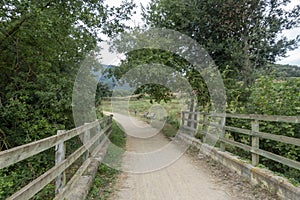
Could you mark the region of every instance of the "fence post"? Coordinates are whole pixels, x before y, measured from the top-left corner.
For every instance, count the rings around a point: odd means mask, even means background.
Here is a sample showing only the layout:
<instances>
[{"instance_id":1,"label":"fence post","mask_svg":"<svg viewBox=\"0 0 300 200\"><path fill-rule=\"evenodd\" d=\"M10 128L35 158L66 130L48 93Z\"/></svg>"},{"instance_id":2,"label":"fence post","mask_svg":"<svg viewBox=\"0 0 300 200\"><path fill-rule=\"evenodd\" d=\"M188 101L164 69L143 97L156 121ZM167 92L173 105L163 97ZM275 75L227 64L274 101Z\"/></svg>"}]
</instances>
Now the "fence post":
<instances>
[{"instance_id":1,"label":"fence post","mask_svg":"<svg viewBox=\"0 0 300 200\"><path fill-rule=\"evenodd\" d=\"M85 132L84 130L83 139L82 141L83 143L84 146L90 139L90 130L86 130ZM83 155L83 161L86 161L88 159L89 155L89 149L86 149L86 151ZM87 123L83 124L85 125L89 124Z\"/></svg>"},{"instance_id":2,"label":"fence post","mask_svg":"<svg viewBox=\"0 0 300 200\"><path fill-rule=\"evenodd\" d=\"M182 125L180 126L184 126L185 118L185 113L186 112L182 111Z\"/></svg>"},{"instance_id":3,"label":"fence post","mask_svg":"<svg viewBox=\"0 0 300 200\"><path fill-rule=\"evenodd\" d=\"M226 121L226 116L222 117L220 121L221 131L220 137L221 139L224 138L225 132L225 126L224 128ZM225 144L223 141L220 141L220 150L221 152L225 152L226 149Z\"/></svg>"},{"instance_id":4,"label":"fence post","mask_svg":"<svg viewBox=\"0 0 300 200\"><path fill-rule=\"evenodd\" d=\"M208 125L207 124L208 120L208 116L204 113L203 114L203 124L202 128L203 136L203 143L207 142L206 141L206 138Z\"/></svg>"},{"instance_id":5,"label":"fence post","mask_svg":"<svg viewBox=\"0 0 300 200\"><path fill-rule=\"evenodd\" d=\"M95 128L96 135L100 134L101 128L101 126L99 121L98 119L99 125L98 124ZM99 137L99 138L96 143L97 147L101 142L101 138L103 137Z\"/></svg>"},{"instance_id":6,"label":"fence post","mask_svg":"<svg viewBox=\"0 0 300 200\"><path fill-rule=\"evenodd\" d=\"M112 124L113 118L113 114L110 114L110 116L109 123Z\"/></svg>"},{"instance_id":7,"label":"fence post","mask_svg":"<svg viewBox=\"0 0 300 200\"><path fill-rule=\"evenodd\" d=\"M192 98L191 101L191 103L188 115L188 120L192 120L192 118L194 110L194 98ZM192 127L192 122L190 121L188 121L187 124L188 127Z\"/></svg>"},{"instance_id":8,"label":"fence post","mask_svg":"<svg viewBox=\"0 0 300 200\"><path fill-rule=\"evenodd\" d=\"M259 148L259 137L255 136L252 135L252 139L251 137L252 143L252 150L260 149ZM259 132L259 122L258 120L254 120L251 122L252 132ZM253 166L257 166L259 163L259 155L256 154L252 152L252 164Z\"/></svg>"},{"instance_id":9,"label":"fence post","mask_svg":"<svg viewBox=\"0 0 300 200\"><path fill-rule=\"evenodd\" d=\"M55 150L55 164L57 165L64 161L65 158L66 148L65 142L60 142L60 143L56 145ZM56 179L55 190L55 194L57 195L62 190L66 183L66 177L65 172L64 172L59 175L58 175ZM60 135L64 133L66 131L62 130L58 130L57 133L57 135Z\"/></svg>"},{"instance_id":10,"label":"fence post","mask_svg":"<svg viewBox=\"0 0 300 200\"><path fill-rule=\"evenodd\" d=\"M195 119L194 124L194 129L198 130L197 129L197 124L198 126L197 117L197 113L195 111L194 116L194 121Z\"/></svg>"},{"instance_id":11,"label":"fence post","mask_svg":"<svg viewBox=\"0 0 300 200\"><path fill-rule=\"evenodd\" d=\"M109 123L108 125L111 125L109 132L112 130L112 126L113 118L113 114L110 114Z\"/></svg>"}]
</instances>

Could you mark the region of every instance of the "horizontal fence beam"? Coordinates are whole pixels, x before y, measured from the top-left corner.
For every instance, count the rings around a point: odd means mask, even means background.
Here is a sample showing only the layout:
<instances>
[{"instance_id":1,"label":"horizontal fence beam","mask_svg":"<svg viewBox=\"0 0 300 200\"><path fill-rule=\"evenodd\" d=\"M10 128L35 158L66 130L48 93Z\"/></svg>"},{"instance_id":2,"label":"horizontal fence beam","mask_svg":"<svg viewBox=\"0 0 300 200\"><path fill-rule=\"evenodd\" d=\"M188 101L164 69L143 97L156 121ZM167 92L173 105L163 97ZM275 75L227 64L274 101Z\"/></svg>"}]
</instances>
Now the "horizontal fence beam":
<instances>
[{"instance_id":1,"label":"horizontal fence beam","mask_svg":"<svg viewBox=\"0 0 300 200\"><path fill-rule=\"evenodd\" d=\"M85 131L95 127L96 126L100 123L101 123L105 120L98 120L96 121L88 124L65 132L63 134L57 135L52 136L44 139L27 144L17 147L4 151L0 151L0 169L21 161L25 159L33 156L37 154L53 147L74 137L79 135Z\"/></svg>"},{"instance_id":2,"label":"horizontal fence beam","mask_svg":"<svg viewBox=\"0 0 300 200\"><path fill-rule=\"evenodd\" d=\"M260 132L252 132L252 135L265 139L275 140L273 141L275 141L284 143L293 145L300 146L300 140L299 138L295 138L281 135L277 135L268 133Z\"/></svg>"},{"instance_id":3,"label":"horizontal fence beam","mask_svg":"<svg viewBox=\"0 0 300 200\"><path fill-rule=\"evenodd\" d=\"M225 143L239 148L249 152L251 151L251 146L249 146L245 144L233 141L233 140L228 139L224 138L220 138L221 141Z\"/></svg>"},{"instance_id":4,"label":"horizontal fence beam","mask_svg":"<svg viewBox=\"0 0 300 200\"><path fill-rule=\"evenodd\" d=\"M294 168L300 170L300 162L283 157L270 152L259 149L254 149L252 150L251 151L251 152L262 156L266 158L270 159L283 164Z\"/></svg>"},{"instance_id":5,"label":"horizontal fence beam","mask_svg":"<svg viewBox=\"0 0 300 200\"><path fill-rule=\"evenodd\" d=\"M87 149L88 149L109 129L111 125L109 125L98 134L91 138L89 142L82 146L73 153L66 159L59 164L55 166L36 179L8 198L8 200L20 200L29 199L32 197L58 176L60 174L69 167L81 156L85 153Z\"/></svg>"},{"instance_id":6,"label":"horizontal fence beam","mask_svg":"<svg viewBox=\"0 0 300 200\"><path fill-rule=\"evenodd\" d=\"M269 133L261 132L260 131L258 132L246 129L229 126L224 126L224 128L225 130L235 132L244 134L250 136L255 136L259 137L263 139L268 139L284 143L293 145L300 146L300 139L298 138L290 137L281 135L277 135ZM222 128L222 126L218 124L210 123L205 123L205 125L211 126L219 128ZM204 124L203 122L199 122L199 124Z\"/></svg>"},{"instance_id":7,"label":"horizontal fence beam","mask_svg":"<svg viewBox=\"0 0 300 200\"><path fill-rule=\"evenodd\" d=\"M232 118L247 119L251 120L268 121L278 122L293 123L300 123L300 116L288 116L272 115L268 115L250 114L240 114L222 113L211 113L195 112L183 111L183 113L187 114L191 114L205 115L211 117L221 117Z\"/></svg>"},{"instance_id":8,"label":"horizontal fence beam","mask_svg":"<svg viewBox=\"0 0 300 200\"><path fill-rule=\"evenodd\" d=\"M183 128L192 130L202 134L204 136L203 141L204 143L207 137L217 139L221 142L244 150L252 154L252 163L255 167L259 163L258 155L294 168L300 170L300 162L269 152L265 150L259 149L259 139L267 139L287 144L292 145L300 146L300 138L297 138L280 135L272 134L270 133L260 132L258 127L259 125L259 121L279 122L290 123L300 123L300 116L273 116L250 114L251 115L239 114L226 114L195 112L183 111L183 115L194 114L203 115L203 121L199 120L198 119L198 123L203 125L202 130L196 130L189 127L183 126ZM251 120L252 126L255 121L257 127L251 130L229 126L223 126L220 124L210 122L209 119L213 119L215 117L219 117L224 119L224 117L229 118L234 118ZM220 138L216 138L219 136L210 132L208 127L214 128L218 128L226 131L230 131L247 135L251 137L252 146L226 138L225 138L220 135ZM194 122L194 120L182 119L185 121L189 121ZM253 156L256 158L253 161Z\"/></svg>"},{"instance_id":9,"label":"horizontal fence beam","mask_svg":"<svg viewBox=\"0 0 300 200\"><path fill-rule=\"evenodd\" d=\"M109 134L110 136L111 131L109 132L105 138L91 154L91 157L86 160L73 176L68 182L66 185L59 194L55 196L54 200L58 200L63 199L71 192L69 191L79 179L82 174L83 174L98 152L103 148L105 144L108 140Z\"/></svg>"}]
</instances>

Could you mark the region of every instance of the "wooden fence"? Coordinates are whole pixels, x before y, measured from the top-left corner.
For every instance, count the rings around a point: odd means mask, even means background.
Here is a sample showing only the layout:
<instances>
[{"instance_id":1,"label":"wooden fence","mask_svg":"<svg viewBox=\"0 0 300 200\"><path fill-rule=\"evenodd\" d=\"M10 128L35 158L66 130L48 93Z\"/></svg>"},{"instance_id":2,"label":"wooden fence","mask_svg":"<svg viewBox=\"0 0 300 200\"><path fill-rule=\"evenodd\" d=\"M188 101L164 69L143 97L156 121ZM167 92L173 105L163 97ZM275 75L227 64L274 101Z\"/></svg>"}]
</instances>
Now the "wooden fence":
<instances>
[{"instance_id":1,"label":"wooden fence","mask_svg":"<svg viewBox=\"0 0 300 200\"><path fill-rule=\"evenodd\" d=\"M252 165L256 167L259 163L259 155L264 157L283 164L296 169L300 170L300 162L281 156L265 150L259 148L260 139L266 139L292 145L300 146L300 139L298 138L284 136L270 133L260 132L259 129L259 121L273 122L294 123L300 123L300 116L272 116L260 115L230 114L203 113L199 112L187 112L183 111L182 114L182 125L183 129L192 131L202 135L203 138L201 142L205 143L208 137L214 138L220 142L220 151L226 151L225 143L244 150L251 153L252 157ZM239 128L231 126L226 126L226 118L231 118L242 119L251 121L251 130L247 129ZM250 136L251 144L247 144L236 141L225 137L225 132L228 131Z\"/></svg>"},{"instance_id":2,"label":"wooden fence","mask_svg":"<svg viewBox=\"0 0 300 200\"><path fill-rule=\"evenodd\" d=\"M107 137L111 134L112 118L112 114L109 118L85 124L84 125L74 129L66 131L59 130L56 135L37 141L24 145L4 151L0 152L0 169L4 168L40 153L55 146L55 166L37 178L8 198L9 200L16 199L22 200L31 198L56 178L56 187L55 191L56 195L55 199L64 199L72 187L79 179L91 162L93 158L101 149L107 141ZM65 142L77 136L81 138L83 145L66 158L65 155L66 151ZM83 163L72 178L66 184L65 170L73 164L73 163L83 155Z\"/></svg>"}]
</instances>

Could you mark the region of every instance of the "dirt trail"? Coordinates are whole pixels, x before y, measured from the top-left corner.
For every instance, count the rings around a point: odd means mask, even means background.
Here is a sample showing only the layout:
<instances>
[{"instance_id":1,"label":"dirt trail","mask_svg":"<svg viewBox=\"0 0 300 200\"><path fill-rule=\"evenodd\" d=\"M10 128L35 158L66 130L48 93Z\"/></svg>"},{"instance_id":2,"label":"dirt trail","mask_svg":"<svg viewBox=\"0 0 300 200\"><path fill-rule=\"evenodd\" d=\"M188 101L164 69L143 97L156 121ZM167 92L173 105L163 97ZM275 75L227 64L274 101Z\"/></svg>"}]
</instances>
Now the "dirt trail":
<instances>
[{"instance_id":1,"label":"dirt trail","mask_svg":"<svg viewBox=\"0 0 300 200\"><path fill-rule=\"evenodd\" d=\"M116 190L111 199L118 200L184 200L236 200L241 199L240 195L234 194L227 185L220 184L218 179L211 173L209 165L197 164L193 158L185 152L181 157L171 164L158 170L146 173L138 173L140 174L124 172L120 175L119 180L116 186ZM123 115L115 114L114 117L123 127L126 133L130 133L127 136L127 151L137 153L150 153L169 145L170 141L157 131L145 123ZM135 165L140 166L141 159L145 166L155 166L154 162L164 162L160 159L148 158L144 160L143 159L135 158L135 154L129 154L124 154L122 166L123 165L125 170L129 168L125 166L130 166L133 171L139 168L134 168ZM178 145L178 148L175 143L168 146L172 146L168 150L167 156L162 156L167 159L171 152L182 151L182 146ZM250 198L241 198L244 199L252 199Z\"/></svg>"}]
</instances>

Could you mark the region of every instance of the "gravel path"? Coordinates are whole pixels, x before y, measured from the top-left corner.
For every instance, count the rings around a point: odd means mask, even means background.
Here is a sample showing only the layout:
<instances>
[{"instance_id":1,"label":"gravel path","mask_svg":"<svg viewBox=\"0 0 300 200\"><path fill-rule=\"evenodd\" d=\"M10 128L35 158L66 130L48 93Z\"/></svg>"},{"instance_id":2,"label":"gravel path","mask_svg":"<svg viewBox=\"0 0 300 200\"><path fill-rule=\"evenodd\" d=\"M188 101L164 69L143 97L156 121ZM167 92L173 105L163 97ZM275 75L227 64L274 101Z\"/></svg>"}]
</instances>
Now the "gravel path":
<instances>
[{"instance_id":1,"label":"gravel path","mask_svg":"<svg viewBox=\"0 0 300 200\"><path fill-rule=\"evenodd\" d=\"M120 176L114 193L111 198L115 200L174 200L221 200L260 199L272 200L277 198L265 194L268 192L261 192L264 194L254 196L253 193L256 193L257 189L244 181L239 180L237 176L232 175L232 173L221 168L217 168L205 159L198 159L189 153L182 153L186 148L179 143L171 142L160 133L149 125L134 118L130 118L126 116L118 114L114 114L114 118L123 126L127 134L127 151L124 155L122 163L124 171ZM219 170L217 173L212 170ZM159 163L162 164L159 169ZM230 182L226 179L232 179Z\"/></svg>"}]
</instances>

